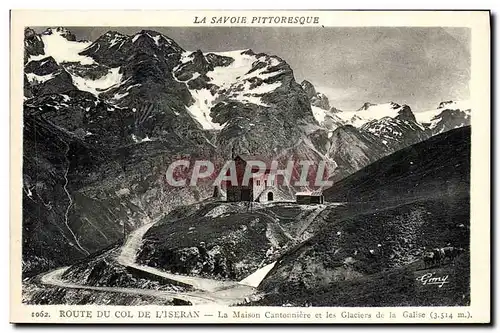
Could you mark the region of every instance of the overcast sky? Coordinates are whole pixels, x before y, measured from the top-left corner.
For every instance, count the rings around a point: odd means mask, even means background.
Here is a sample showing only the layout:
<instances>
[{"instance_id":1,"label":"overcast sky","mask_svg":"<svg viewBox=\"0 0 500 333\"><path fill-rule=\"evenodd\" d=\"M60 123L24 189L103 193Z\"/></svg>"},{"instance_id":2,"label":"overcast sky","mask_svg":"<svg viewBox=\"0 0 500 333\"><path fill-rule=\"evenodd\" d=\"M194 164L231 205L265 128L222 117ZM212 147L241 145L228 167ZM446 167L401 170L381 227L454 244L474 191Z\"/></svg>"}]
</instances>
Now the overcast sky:
<instances>
[{"instance_id":1,"label":"overcast sky","mask_svg":"<svg viewBox=\"0 0 500 333\"><path fill-rule=\"evenodd\" d=\"M367 28L325 27L275 28L223 27L100 27L96 28L82 27L68 28L80 39L94 40L107 31L113 30L131 35L143 29L150 29L158 31L170 37L186 50L224 51L250 48L258 53L262 52L281 57L291 65L297 81L308 80L329 97L331 105L344 110L358 109L364 102L381 103L391 101L410 105L415 112L436 108L440 101L469 99L470 61L470 31L466 28L401 28L373 27Z\"/></svg>"}]
</instances>

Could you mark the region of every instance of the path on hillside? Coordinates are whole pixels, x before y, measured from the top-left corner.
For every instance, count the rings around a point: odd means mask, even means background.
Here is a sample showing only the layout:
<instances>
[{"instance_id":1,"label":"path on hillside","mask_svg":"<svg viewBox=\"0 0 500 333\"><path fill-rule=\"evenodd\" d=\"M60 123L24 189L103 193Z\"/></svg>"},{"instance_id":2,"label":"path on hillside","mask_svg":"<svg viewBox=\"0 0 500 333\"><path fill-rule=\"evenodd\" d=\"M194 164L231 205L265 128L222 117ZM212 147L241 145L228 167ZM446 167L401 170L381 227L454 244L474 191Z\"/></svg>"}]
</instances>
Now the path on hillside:
<instances>
[{"instance_id":1,"label":"path on hillside","mask_svg":"<svg viewBox=\"0 0 500 333\"><path fill-rule=\"evenodd\" d=\"M296 237L300 237L315 220L329 205L323 204L321 204L305 218L304 222L301 225L296 234Z\"/></svg>"},{"instance_id":2,"label":"path on hillside","mask_svg":"<svg viewBox=\"0 0 500 333\"><path fill-rule=\"evenodd\" d=\"M209 304L232 305L247 302L250 298L256 294L256 289L251 286L234 281L221 281L212 279L181 275L169 273L149 266L141 265L136 263L136 257L142 243L143 235L157 222L152 222L137 229L130 234L120 252L117 262L125 267L130 267L147 273L156 275L164 278L193 286L197 290L185 292L173 292L148 289L116 287L100 287L81 285L62 280L62 276L68 267L59 268L42 275L41 280L42 284L66 288L91 290L105 292L110 292L145 295L168 299L176 298L191 302L193 305L198 304Z\"/></svg>"},{"instance_id":3,"label":"path on hillside","mask_svg":"<svg viewBox=\"0 0 500 333\"><path fill-rule=\"evenodd\" d=\"M137 254L142 244L142 240L145 233L156 223L154 222L143 226L131 233L128 237L117 260L119 264L126 267L130 267L147 273L152 274L168 279L191 285L196 289L208 291L214 291L234 286L237 282L220 281L213 279L182 275L169 273L150 266L142 265L136 263Z\"/></svg>"}]
</instances>

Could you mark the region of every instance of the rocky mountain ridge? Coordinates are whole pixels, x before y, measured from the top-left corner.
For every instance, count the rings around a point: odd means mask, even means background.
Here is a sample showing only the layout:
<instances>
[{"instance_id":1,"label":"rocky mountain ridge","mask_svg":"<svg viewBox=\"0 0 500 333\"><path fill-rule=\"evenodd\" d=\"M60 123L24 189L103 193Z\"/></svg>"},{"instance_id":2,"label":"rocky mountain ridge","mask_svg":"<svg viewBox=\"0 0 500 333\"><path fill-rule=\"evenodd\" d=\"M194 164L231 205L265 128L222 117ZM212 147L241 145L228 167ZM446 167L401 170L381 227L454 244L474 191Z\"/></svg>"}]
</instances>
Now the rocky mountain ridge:
<instances>
[{"instance_id":1,"label":"rocky mountain ridge","mask_svg":"<svg viewBox=\"0 0 500 333\"><path fill-rule=\"evenodd\" d=\"M248 50L218 54L186 51L168 37L150 30L143 30L132 36L108 32L93 42L79 41L65 28L51 28L40 34L27 27L25 31L25 80L24 123L31 125L24 130L24 177L23 222L26 236L24 240L24 274L32 274L65 264L118 241L125 232L168 212L176 206L200 200L212 195L211 180L199 183L198 187L172 188L165 181L166 170L171 161L182 158L196 159L225 160L235 153L248 153L287 158L322 160L327 157L313 146L311 134L326 139L326 133L316 133L318 126L315 122L305 93L294 79L292 70L282 59ZM61 252L45 252L51 243L60 248Z\"/></svg>"},{"instance_id":2,"label":"rocky mountain ridge","mask_svg":"<svg viewBox=\"0 0 500 333\"><path fill-rule=\"evenodd\" d=\"M330 132L342 126L351 125L363 131L369 132L379 138L380 142L385 145L388 150L392 152L424 140L434 135L448 131L453 129L470 125L470 115L471 109L469 101L442 101L435 110L413 112L410 106L393 102L378 104L366 102L355 111L343 111L330 106L329 100L324 94L317 92L311 82L305 81L302 84L309 93L313 114L320 125L326 130ZM321 96L322 104L318 104L318 96Z\"/></svg>"}]
</instances>

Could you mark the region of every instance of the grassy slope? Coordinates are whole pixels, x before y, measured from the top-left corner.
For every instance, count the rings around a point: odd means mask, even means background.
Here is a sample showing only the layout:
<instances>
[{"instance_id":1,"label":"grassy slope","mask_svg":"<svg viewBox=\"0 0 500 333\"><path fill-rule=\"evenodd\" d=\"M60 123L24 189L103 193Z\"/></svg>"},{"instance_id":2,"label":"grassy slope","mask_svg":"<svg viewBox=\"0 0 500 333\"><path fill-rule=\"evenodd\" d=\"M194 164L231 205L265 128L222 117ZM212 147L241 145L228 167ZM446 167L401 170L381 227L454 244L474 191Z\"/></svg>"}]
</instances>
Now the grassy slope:
<instances>
[{"instance_id":1,"label":"grassy slope","mask_svg":"<svg viewBox=\"0 0 500 333\"><path fill-rule=\"evenodd\" d=\"M294 286L285 286L280 293L271 293L253 305L269 306L287 304L298 306L310 305L315 306L351 306L355 307L374 306L447 306L466 305L470 304L470 290L469 285L470 259L467 253L458 258L451 264L438 269L422 270L416 271L419 267L420 262L416 264L385 271L356 279L341 281L313 289L298 288ZM428 272L436 272L450 275L450 287L438 288L436 286L420 287L415 283L415 277Z\"/></svg>"},{"instance_id":2,"label":"grassy slope","mask_svg":"<svg viewBox=\"0 0 500 333\"><path fill-rule=\"evenodd\" d=\"M456 200L448 198L423 200L396 207L350 217L342 221L333 221L327 218L331 223L323 225L323 231L282 257L280 262L259 287L271 295L263 303L278 305L290 302L294 304L339 305L362 305L367 298L367 291L376 299L384 299L384 303L370 302L371 306L392 304L417 305L427 304L435 299L432 292L415 299L414 289L413 272L424 267L420 259L424 248L442 247L448 245L469 248L469 223L468 196ZM464 269L459 273L452 278L469 277L468 266L452 267L456 270ZM455 285L456 294L468 294L466 283ZM453 295L447 294L441 301L447 304L457 301ZM389 300L385 295L391 293L395 294ZM331 296L319 296L326 292Z\"/></svg>"},{"instance_id":3,"label":"grassy slope","mask_svg":"<svg viewBox=\"0 0 500 333\"><path fill-rule=\"evenodd\" d=\"M439 193L447 195L453 195L458 192L468 192L469 187L470 163L470 127L463 127L433 137L429 139L398 151L373 163L335 184L325 192L325 199L329 201L383 201L414 197L425 197Z\"/></svg>"}]
</instances>

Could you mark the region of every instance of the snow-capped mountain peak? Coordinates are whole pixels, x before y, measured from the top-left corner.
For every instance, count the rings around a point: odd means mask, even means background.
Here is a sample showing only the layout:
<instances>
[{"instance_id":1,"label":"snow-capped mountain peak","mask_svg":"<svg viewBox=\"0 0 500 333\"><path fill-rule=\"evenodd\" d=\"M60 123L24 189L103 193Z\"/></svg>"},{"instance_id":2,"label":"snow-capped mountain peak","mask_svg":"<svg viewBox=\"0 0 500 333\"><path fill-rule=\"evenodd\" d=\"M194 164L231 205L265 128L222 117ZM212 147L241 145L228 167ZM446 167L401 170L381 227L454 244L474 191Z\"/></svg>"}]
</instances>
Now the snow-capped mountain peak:
<instances>
[{"instance_id":1,"label":"snow-capped mountain peak","mask_svg":"<svg viewBox=\"0 0 500 333\"><path fill-rule=\"evenodd\" d=\"M220 129L225 127L214 120L211 114L211 109L217 105L222 106L231 104L236 107L235 103L245 105L251 104L260 107L269 107L269 103L262 98L278 89L283 83L280 77L288 72L288 67L279 57L262 54L255 54L251 49L233 51L204 53L199 50L192 52L182 52L179 65L174 68L174 75L178 81L186 83L194 100L188 108L188 112L206 129Z\"/></svg>"},{"instance_id":2,"label":"snow-capped mountain peak","mask_svg":"<svg viewBox=\"0 0 500 333\"><path fill-rule=\"evenodd\" d=\"M328 99L326 95L317 91L312 83L304 79L301 83L301 87L303 88L311 102L311 105L328 111L330 110L330 104Z\"/></svg>"},{"instance_id":3,"label":"snow-capped mountain peak","mask_svg":"<svg viewBox=\"0 0 500 333\"><path fill-rule=\"evenodd\" d=\"M79 54L82 51L88 47L91 43L86 41L76 41L75 35L65 28L58 27L56 28L47 28L41 35L41 40L43 44L43 54L32 55L28 60L28 61L45 59L43 58L52 57L58 64L63 63L72 62L79 63L83 65L89 65L94 63L93 59Z\"/></svg>"},{"instance_id":4,"label":"snow-capped mountain peak","mask_svg":"<svg viewBox=\"0 0 500 333\"><path fill-rule=\"evenodd\" d=\"M166 57L173 56L172 64L176 59L184 51L177 43L168 37L158 32L151 30L142 30L134 35L130 36L114 31L109 31L101 36L79 54L90 57L100 64L112 67L116 67L122 64L133 56L140 54L147 54L156 59L162 59Z\"/></svg>"},{"instance_id":5,"label":"snow-capped mountain peak","mask_svg":"<svg viewBox=\"0 0 500 333\"><path fill-rule=\"evenodd\" d=\"M123 46L123 45L129 38L129 36L127 36L118 32L114 31L108 31L107 33L103 35L103 39L108 40L109 44L108 43L108 48L117 47L119 48Z\"/></svg>"},{"instance_id":6,"label":"snow-capped mountain peak","mask_svg":"<svg viewBox=\"0 0 500 333\"><path fill-rule=\"evenodd\" d=\"M378 104L374 104L369 102L365 102L359 109L356 110L359 111L367 110L371 107L376 105Z\"/></svg>"},{"instance_id":7,"label":"snow-capped mountain peak","mask_svg":"<svg viewBox=\"0 0 500 333\"><path fill-rule=\"evenodd\" d=\"M138 44L142 42L149 43L153 43L157 47L161 48L165 47L172 48L174 52L180 53L184 51L177 43L168 37L156 31L150 30L143 30L138 33L134 35L131 39L132 44Z\"/></svg>"},{"instance_id":8,"label":"snow-capped mountain peak","mask_svg":"<svg viewBox=\"0 0 500 333\"><path fill-rule=\"evenodd\" d=\"M391 102L380 104L376 104L368 102L365 102L362 107L355 111L347 111L337 112L336 115L347 123L351 124L356 127L360 127L369 122L375 120L379 120L385 117L395 118L400 117L406 118L412 120L412 113L410 107L406 105L401 105L395 102Z\"/></svg>"},{"instance_id":9,"label":"snow-capped mountain peak","mask_svg":"<svg viewBox=\"0 0 500 333\"><path fill-rule=\"evenodd\" d=\"M67 29L63 27L58 27L54 28L47 28L43 33L42 31L42 35L58 35L68 40L69 41L76 41L76 36Z\"/></svg>"}]
</instances>

